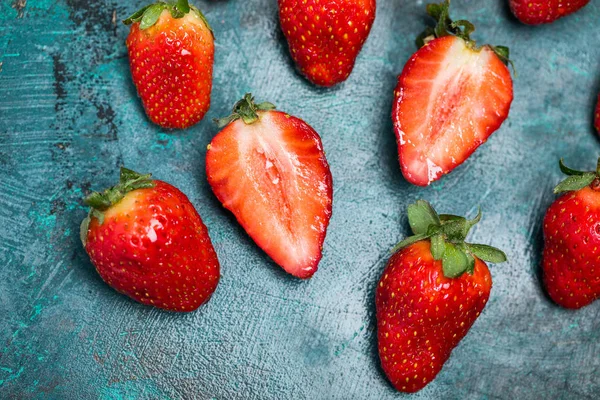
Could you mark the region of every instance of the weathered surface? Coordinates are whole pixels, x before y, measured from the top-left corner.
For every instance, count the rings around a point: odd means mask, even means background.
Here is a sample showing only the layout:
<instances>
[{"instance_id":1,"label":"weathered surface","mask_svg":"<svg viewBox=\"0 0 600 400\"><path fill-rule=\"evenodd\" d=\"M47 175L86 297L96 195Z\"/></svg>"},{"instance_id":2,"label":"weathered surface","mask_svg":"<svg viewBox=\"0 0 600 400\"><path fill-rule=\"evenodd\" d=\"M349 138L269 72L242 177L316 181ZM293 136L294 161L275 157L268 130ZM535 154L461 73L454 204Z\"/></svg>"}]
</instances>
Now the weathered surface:
<instances>
[{"instance_id":1,"label":"weathered surface","mask_svg":"<svg viewBox=\"0 0 600 400\"><path fill-rule=\"evenodd\" d=\"M540 287L541 218L553 198L551 187L559 181L558 158L563 155L572 167L593 167L600 146L592 130L593 107L600 81L600 3L592 2L582 12L544 27L526 27L513 20L504 0L454 1L454 16L470 18L478 27L476 38L510 46L518 74L511 114L503 127L462 166L426 190L409 186L400 175L390 117L395 79L414 49L413 37L423 29L424 3L380 0L373 30L348 81L333 90L316 89L295 73L278 23L275 0L198 2L215 30L216 44L213 105L204 121L185 132L165 133L146 119L130 79L124 42L128 30L118 22L144 2L60 0L2 1L0 7L0 266L0 398L119 399L123 398L314 399L398 399L377 364L373 290L391 247L409 231L404 214L407 204L422 196L443 212L467 214L481 205L485 216L472 235L474 241L505 248L511 262L491 267L494 283L490 303L436 380L413 398L594 398L600 391L600 302L576 312L563 310L550 303ZM321 134L334 177L333 214L319 271L308 283L286 275L258 249L212 195L204 173L205 147L217 130L210 119L228 114L231 106L247 90L306 120ZM212 300L198 312L181 316L144 307L113 291L99 279L78 241L78 225L86 213L80 198L91 188L102 188L117 180L117 167L123 164L176 185L191 198L208 227L222 265L222 280Z\"/></svg>"}]
</instances>

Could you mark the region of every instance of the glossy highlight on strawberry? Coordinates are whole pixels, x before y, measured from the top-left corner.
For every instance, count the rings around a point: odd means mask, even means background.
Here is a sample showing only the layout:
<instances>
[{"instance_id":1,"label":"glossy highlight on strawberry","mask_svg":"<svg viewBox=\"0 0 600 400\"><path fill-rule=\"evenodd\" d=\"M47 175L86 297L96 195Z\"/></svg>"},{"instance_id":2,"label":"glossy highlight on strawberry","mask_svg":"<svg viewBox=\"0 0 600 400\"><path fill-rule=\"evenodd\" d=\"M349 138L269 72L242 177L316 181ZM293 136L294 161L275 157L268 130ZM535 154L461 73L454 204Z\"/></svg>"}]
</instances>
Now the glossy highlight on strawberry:
<instances>
[{"instance_id":1,"label":"glossy highlight on strawberry","mask_svg":"<svg viewBox=\"0 0 600 400\"><path fill-rule=\"evenodd\" d=\"M303 279L310 278L315 272L322 255L322 248L332 210L332 178L319 135L305 122L291 115L275 110L271 103L255 104L250 93L234 105L232 115L219 121L219 125L224 128L211 140L206 157L206 172L211 188L223 206L232 212L238 221L255 242L279 265L290 274Z\"/></svg>"},{"instance_id":2,"label":"glossy highlight on strawberry","mask_svg":"<svg viewBox=\"0 0 600 400\"><path fill-rule=\"evenodd\" d=\"M376 290L376 305L378 348L382 368L393 386L399 391L409 393L419 391L434 379L450 356L452 351L466 335L483 310L490 296L492 280L489 270L484 260L495 263L506 261L504 253L490 246L466 243L465 239L469 229L479 221L481 214L472 220L452 215L438 215L428 202L420 200L408 207L409 222L414 235L402 241L386 265Z\"/></svg>"},{"instance_id":3,"label":"glossy highlight on strawberry","mask_svg":"<svg viewBox=\"0 0 600 400\"><path fill-rule=\"evenodd\" d=\"M174 186L162 181L150 179L150 175L141 175L122 167L120 183L101 193L95 192L86 198L85 202L92 207L89 216L82 222L81 237L84 247L101 278L114 289L143 304L174 311L193 311L208 300L215 290L219 280L219 263L206 228L197 212L186 196Z\"/></svg>"},{"instance_id":4,"label":"glossy highlight on strawberry","mask_svg":"<svg viewBox=\"0 0 600 400\"><path fill-rule=\"evenodd\" d=\"M195 124L201 120L209 109L214 57L214 41L211 29L202 13L184 0L176 4L160 2L144 7L123 22L132 25L126 43L128 51L132 78L147 114L151 121L165 128L174 128L183 129Z\"/></svg>"}]
</instances>

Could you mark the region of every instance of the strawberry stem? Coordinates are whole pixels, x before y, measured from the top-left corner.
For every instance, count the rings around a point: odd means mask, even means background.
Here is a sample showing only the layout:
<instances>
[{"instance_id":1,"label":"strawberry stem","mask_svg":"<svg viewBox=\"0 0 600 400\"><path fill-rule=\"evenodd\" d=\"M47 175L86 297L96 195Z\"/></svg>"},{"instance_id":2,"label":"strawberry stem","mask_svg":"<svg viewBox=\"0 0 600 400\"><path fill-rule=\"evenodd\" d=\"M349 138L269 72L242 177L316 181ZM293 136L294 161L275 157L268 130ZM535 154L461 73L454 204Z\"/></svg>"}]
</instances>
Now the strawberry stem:
<instances>
[{"instance_id":1,"label":"strawberry stem","mask_svg":"<svg viewBox=\"0 0 600 400\"><path fill-rule=\"evenodd\" d=\"M439 215L428 202L419 199L417 202L408 206L408 220L414 235L407 238L394 247L394 252L400 249L422 240L430 240L430 250L434 260L442 260L442 268L445 276L449 278L456 278L465 273L474 274L475 257L487 262L498 263L506 261L506 254L497 248L486 245L465 243L469 231L481 218L481 210L479 210L477 216L470 220L459 216L444 214Z\"/></svg>"},{"instance_id":2,"label":"strawberry stem","mask_svg":"<svg viewBox=\"0 0 600 400\"><path fill-rule=\"evenodd\" d=\"M259 119L258 111L268 111L277 108L272 103L264 102L257 104L254 102L254 98L251 93L246 93L243 98L236 102L230 115L226 117L214 120L218 127L222 128L235 120L242 119L245 124L251 124L255 122Z\"/></svg>"}]
</instances>

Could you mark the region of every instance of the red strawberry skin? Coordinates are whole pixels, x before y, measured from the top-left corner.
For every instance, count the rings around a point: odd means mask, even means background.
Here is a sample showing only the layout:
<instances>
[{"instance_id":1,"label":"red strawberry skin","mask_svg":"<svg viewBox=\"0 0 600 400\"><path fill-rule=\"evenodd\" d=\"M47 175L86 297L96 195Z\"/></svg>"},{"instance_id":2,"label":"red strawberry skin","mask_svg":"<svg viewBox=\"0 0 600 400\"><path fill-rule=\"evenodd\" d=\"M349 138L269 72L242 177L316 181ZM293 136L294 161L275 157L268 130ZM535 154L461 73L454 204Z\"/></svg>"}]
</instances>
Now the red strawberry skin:
<instances>
[{"instance_id":1,"label":"red strawberry skin","mask_svg":"<svg viewBox=\"0 0 600 400\"><path fill-rule=\"evenodd\" d=\"M442 270L442 262L434 260L431 254L429 241L421 241L397 251L389 260L376 290L376 308L378 331L378 345L382 368L390 381L397 390L404 392L416 392L424 387L435 378L453 350L467 333L484 308L489 298L492 285L491 275L486 264L475 257L475 266L473 275L465 274L453 279L445 277Z\"/></svg>"},{"instance_id":2,"label":"red strawberry skin","mask_svg":"<svg viewBox=\"0 0 600 400\"><path fill-rule=\"evenodd\" d=\"M139 21L132 24L126 43L129 55L132 77L147 114L151 121L165 128L186 128L197 123L204 117L210 106L214 53L214 42L212 33L204 21L192 11L181 18L173 18L168 10L164 10L155 25L141 31Z\"/></svg>"},{"instance_id":3,"label":"red strawberry skin","mask_svg":"<svg viewBox=\"0 0 600 400\"><path fill-rule=\"evenodd\" d=\"M407 63L398 79L392 113L393 124L397 142L401 169L404 176L411 183L420 186L426 186L451 171L467 159L493 132L497 130L508 115L513 96L512 80L508 68L490 48L484 45L479 51L471 50L463 39L452 36L445 36L431 41L416 52Z\"/></svg>"},{"instance_id":4,"label":"red strawberry skin","mask_svg":"<svg viewBox=\"0 0 600 400\"><path fill-rule=\"evenodd\" d=\"M535 25L549 23L553 22L558 19L573 13L587 5L590 0L510 0L509 4L512 12L520 21L526 24Z\"/></svg>"},{"instance_id":5,"label":"red strawberry skin","mask_svg":"<svg viewBox=\"0 0 600 400\"><path fill-rule=\"evenodd\" d=\"M594 121L594 125L596 130L600 135L600 95L599 95L596 106L595 110Z\"/></svg>"},{"instance_id":6,"label":"red strawberry skin","mask_svg":"<svg viewBox=\"0 0 600 400\"><path fill-rule=\"evenodd\" d=\"M288 42L292 58L303 75L314 84L322 86L332 86L347 79L353 69L356 58L369 34L375 18L376 5L375 0L278 0L280 24L283 32Z\"/></svg>"},{"instance_id":7,"label":"red strawberry skin","mask_svg":"<svg viewBox=\"0 0 600 400\"><path fill-rule=\"evenodd\" d=\"M219 263L206 228L194 207L183 193L170 184L155 179L153 188L139 189L127 193L123 199L105 212L102 225L95 216L90 220L85 248L102 279L116 290L143 304L174 311L192 311L208 300L215 290L219 280Z\"/></svg>"},{"instance_id":8,"label":"red strawberry skin","mask_svg":"<svg viewBox=\"0 0 600 400\"><path fill-rule=\"evenodd\" d=\"M332 179L319 136L310 126L300 119L279 111L258 111L258 120L249 125L240 120L232 121L214 137L207 152L206 169L208 180L216 196L226 209L231 211L253 240L279 265L287 272L299 278L310 278L314 273L322 256L322 248L332 209Z\"/></svg>"},{"instance_id":9,"label":"red strawberry skin","mask_svg":"<svg viewBox=\"0 0 600 400\"><path fill-rule=\"evenodd\" d=\"M551 299L561 306L573 309L584 307L600 297L600 191L587 187L583 189L567 193L558 198L548 209L544 218L543 227L545 242L543 254L543 276L545 287Z\"/></svg>"}]
</instances>

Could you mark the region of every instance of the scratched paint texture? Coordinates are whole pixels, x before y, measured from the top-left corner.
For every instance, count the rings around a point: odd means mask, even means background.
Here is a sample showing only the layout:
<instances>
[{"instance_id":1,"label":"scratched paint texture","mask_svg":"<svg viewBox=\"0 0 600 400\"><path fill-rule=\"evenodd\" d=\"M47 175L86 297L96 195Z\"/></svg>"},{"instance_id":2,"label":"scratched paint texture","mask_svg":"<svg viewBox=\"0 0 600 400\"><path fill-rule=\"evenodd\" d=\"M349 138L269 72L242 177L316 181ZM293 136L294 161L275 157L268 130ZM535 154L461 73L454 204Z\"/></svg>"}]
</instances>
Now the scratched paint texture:
<instances>
[{"instance_id":1,"label":"scratched paint texture","mask_svg":"<svg viewBox=\"0 0 600 400\"><path fill-rule=\"evenodd\" d=\"M141 6L143 1L1 0L0 5L0 283L0 398L96 399L388 399L405 397L395 393L381 372L376 349L374 289L391 247L408 232L404 208L417 198L426 198L444 212L472 215L480 204L485 218L472 232L472 240L506 249L510 262L490 267L495 284L487 308L436 379L413 399L458 398L596 398L600 392L600 302L576 312L560 309L549 301L540 287L541 218L554 197L550 190L560 179L556 160L563 155L572 167L592 167L600 148L591 126L592 110L600 82L600 2L594 1L581 12L547 27L521 26L509 13L504 0L454 0L453 16L470 18L478 27L476 39L510 46L517 70L514 101L508 121L464 165L427 189L412 187L403 180L398 167L390 113L396 77L415 48L413 39L425 22L423 1L379 0L374 28L348 81L331 91L313 87L295 72L278 26L276 0L221 0L197 2L216 31L216 48L213 105L203 122L184 132L166 132L147 121L130 80L124 42L128 29L117 22ZM210 119L228 114L230 107L246 90L307 121L321 134L334 179L333 214L319 271L306 283L288 276L258 249L212 195L204 171L205 147L217 130ZM206 222L222 266L222 280L211 301L197 312L184 315L164 312L137 304L106 286L93 269L78 239L78 226L86 211L81 202L82 195L115 182L121 164L175 184L188 195Z\"/></svg>"}]
</instances>

